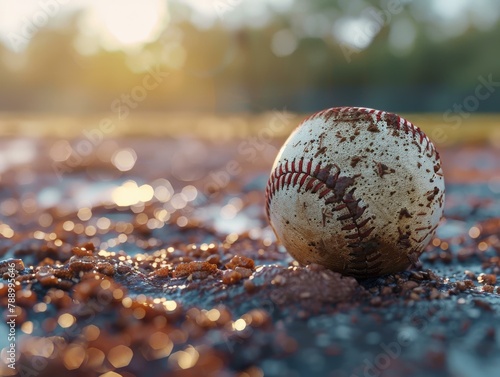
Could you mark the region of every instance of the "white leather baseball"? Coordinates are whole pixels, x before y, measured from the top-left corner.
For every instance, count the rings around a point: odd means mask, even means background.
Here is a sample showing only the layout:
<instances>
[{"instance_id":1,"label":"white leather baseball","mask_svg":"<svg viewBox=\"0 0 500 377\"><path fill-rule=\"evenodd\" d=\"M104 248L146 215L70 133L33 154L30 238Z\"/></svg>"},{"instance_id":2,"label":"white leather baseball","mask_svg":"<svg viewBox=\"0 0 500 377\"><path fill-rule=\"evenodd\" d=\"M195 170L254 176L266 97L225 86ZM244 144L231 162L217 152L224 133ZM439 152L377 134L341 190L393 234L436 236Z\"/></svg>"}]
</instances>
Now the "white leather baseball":
<instances>
[{"instance_id":1,"label":"white leather baseball","mask_svg":"<svg viewBox=\"0 0 500 377\"><path fill-rule=\"evenodd\" d=\"M367 108L341 107L321 111L304 120L290 136L281 149L275 161L266 190L267 216L277 236L290 254L303 265L317 263L341 273L357 277L372 277L402 271L414 264L431 239L442 216L445 195L444 180L439 155L432 143L420 129L397 115Z\"/></svg>"}]
</instances>

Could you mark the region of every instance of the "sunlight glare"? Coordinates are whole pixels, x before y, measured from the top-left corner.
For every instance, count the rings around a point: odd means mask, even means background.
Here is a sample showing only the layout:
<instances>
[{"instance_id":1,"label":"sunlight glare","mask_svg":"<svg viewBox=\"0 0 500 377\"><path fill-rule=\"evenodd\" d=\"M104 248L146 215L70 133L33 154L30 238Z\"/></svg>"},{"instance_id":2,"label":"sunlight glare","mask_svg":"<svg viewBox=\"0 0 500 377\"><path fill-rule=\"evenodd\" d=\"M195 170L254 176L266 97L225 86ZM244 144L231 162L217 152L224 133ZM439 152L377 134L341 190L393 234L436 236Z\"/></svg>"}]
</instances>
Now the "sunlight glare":
<instances>
[{"instance_id":1,"label":"sunlight glare","mask_svg":"<svg viewBox=\"0 0 500 377\"><path fill-rule=\"evenodd\" d=\"M149 6L144 6L145 2L120 2L119 5L115 2L108 0L93 2L87 16L87 26L92 27L100 36L102 45L105 49L112 50L141 47L143 44L154 41L168 24L169 18L168 10L165 2L161 0L148 0Z\"/></svg>"}]
</instances>

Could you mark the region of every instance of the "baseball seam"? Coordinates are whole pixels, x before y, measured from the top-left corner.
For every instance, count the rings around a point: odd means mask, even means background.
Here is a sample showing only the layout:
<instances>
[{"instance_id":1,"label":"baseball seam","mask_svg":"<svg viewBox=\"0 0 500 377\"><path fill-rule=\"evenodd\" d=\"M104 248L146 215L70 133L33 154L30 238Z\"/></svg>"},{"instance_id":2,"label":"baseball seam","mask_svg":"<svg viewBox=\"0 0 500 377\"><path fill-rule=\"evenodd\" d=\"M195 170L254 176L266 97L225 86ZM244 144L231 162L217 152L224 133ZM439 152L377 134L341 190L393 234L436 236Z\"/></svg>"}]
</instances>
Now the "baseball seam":
<instances>
[{"instance_id":1,"label":"baseball seam","mask_svg":"<svg viewBox=\"0 0 500 377\"><path fill-rule=\"evenodd\" d=\"M364 115L369 115L374 122L386 121L388 127L393 127L397 130L412 135L413 139L423 146L429 153L428 157L432 157L439 161L439 154L433 144L421 129L405 119L398 116L398 115L378 110L365 108L353 107L339 107L326 109L317 113L313 114L304 121L315 119L319 117L324 117L326 121L333 117L338 118L351 116L354 120L357 117Z\"/></svg>"},{"instance_id":2,"label":"baseball seam","mask_svg":"<svg viewBox=\"0 0 500 377\"><path fill-rule=\"evenodd\" d=\"M348 213L337 217L338 221L352 220L349 224L344 225L341 229L344 233L355 229L355 233L344 234L348 246L351 250L349 254L349 261L345 271L354 276L374 275L380 273L382 261L377 261L381 255L376 247L368 247L364 241L375 228L368 226L372 217L361 219L367 207L360 205L360 199L354 197L355 187L347 190L354 182L355 177L340 176L340 168L336 165L328 165L322 168L320 164L313 166L313 161L301 159L297 162L294 158L289 168L289 162L277 166L269 179L266 191L267 202L266 207L267 218L270 218L270 209L271 201L276 192L286 187L294 187L298 185L297 192L305 185L304 192L319 193L319 198L325 200L325 204L338 204L331 209L335 212L347 209ZM330 173L334 166L338 171L334 174Z\"/></svg>"}]
</instances>

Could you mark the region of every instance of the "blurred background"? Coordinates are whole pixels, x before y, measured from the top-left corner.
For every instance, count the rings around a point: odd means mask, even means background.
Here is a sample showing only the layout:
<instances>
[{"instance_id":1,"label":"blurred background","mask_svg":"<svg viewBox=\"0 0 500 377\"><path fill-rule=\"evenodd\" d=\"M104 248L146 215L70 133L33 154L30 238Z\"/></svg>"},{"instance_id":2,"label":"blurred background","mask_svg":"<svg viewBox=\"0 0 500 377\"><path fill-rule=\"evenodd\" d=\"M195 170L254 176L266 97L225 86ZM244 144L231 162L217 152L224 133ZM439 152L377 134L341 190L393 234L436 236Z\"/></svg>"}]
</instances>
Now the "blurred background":
<instances>
[{"instance_id":1,"label":"blurred background","mask_svg":"<svg viewBox=\"0 0 500 377\"><path fill-rule=\"evenodd\" d=\"M27 267L40 263L40 276L51 285L56 278L46 268L69 259L73 246L91 242L106 254L125 252L128 258L143 254L175 249L174 260L188 261L212 242L235 254L248 248L273 264L283 258L275 256L275 239L264 213L264 192L273 162L284 140L306 115L333 106L362 106L397 112L423 129L439 149L446 178L446 218L424 262L447 278L442 298L452 294L448 286L469 270L479 278L498 243L500 203L500 89L500 1L491 0L0 0L0 258L22 258ZM282 319L292 333L303 332L296 342L305 351L284 368L282 363L268 363L269 370L287 371L298 362L309 373L322 364L327 371L353 364L351 357L360 356L380 361L379 340L391 345L415 314L431 319L425 332L413 330L414 346L404 349L394 365L403 368L394 375L407 375L406 361L419 367L424 359L436 364L451 364L459 376L475 367L482 372L498 370L498 335L495 344L498 298L492 296L489 305L480 289L481 301L453 295L449 304L417 299L382 321L370 311L331 317L333 322L306 327ZM64 351L66 370L84 360L81 331L56 321L55 313L77 313L49 297L30 309L18 307L19 339L26 335L26 354L51 362L41 375L58 376L65 370L60 362L62 333L72 345ZM136 342L132 336L117 338L114 330L127 326L107 313L122 313L113 306L111 312L97 310L95 328L101 331L94 350L103 355L98 368L112 344ZM248 348L235 337L236 354L240 349L245 363L274 351L282 357L282 326L269 336L280 340L280 346ZM180 307L202 306L217 296L190 290ZM38 287L35 294L19 296L28 308L42 291ZM177 246L190 243L188 259L179 258ZM0 355L7 339L7 327L0 324ZM320 339L321 328L340 329L337 335ZM143 296L157 294L138 283L131 284ZM124 346L138 361L146 348L132 350ZM325 340L336 339L325 353L320 349ZM193 361L190 342L181 354ZM199 338L211 346L218 336L210 337ZM171 295L167 288L158 293L162 300ZM369 334L360 349L358 334ZM116 375L133 375L118 367ZM102 337L109 330L113 340ZM133 323L132 332L142 333ZM88 320L78 318L78 326Z\"/></svg>"},{"instance_id":2,"label":"blurred background","mask_svg":"<svg viewBox=\"0 0 500 377\"><path fill-rule=\"evenodd\" d=\"M213 113L259 112L275 109L286 109L295 112L310 112L331 106L356 105L379 108L399 112L461 112L453 105L466 106L465 112L498 112L500 77L500 8L497 0L341 0L337 1L321 0L149 0L135 1L85 0L30 0L16 1L0 0L0 111L18 113L36 112L66 114L118 113L176 111ZM476 88L482 85L483 91L480 98Z\"/></svg>"}]
</instances>

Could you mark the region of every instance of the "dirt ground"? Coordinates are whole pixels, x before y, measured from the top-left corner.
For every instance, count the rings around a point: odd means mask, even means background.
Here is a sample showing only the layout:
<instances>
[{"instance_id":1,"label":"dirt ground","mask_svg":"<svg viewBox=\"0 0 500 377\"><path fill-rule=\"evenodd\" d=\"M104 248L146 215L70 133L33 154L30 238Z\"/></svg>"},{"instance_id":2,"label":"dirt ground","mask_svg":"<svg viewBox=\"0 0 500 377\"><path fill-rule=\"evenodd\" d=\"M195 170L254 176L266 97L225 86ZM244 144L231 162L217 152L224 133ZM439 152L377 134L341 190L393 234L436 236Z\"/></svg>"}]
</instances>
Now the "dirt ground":
<instances>
[{"instance_id":1,"label":"dirt ground","mask_svg":"<svg viewBox=\"0 0 500 377\"><path fill-rule=\"evenodd\" d=\"M66 133L45 120L33 129L33 118L5 118L2 124L4 138L0 139L0 269L4 279L0 284L4 320L0 328L0 346L7 347L9 315L16 315L16 368L20 376L324 376L439 376L470 377L496 375L500 367L500 185L500 148L497 118L482 118L475 129L465 123L454 129L442 125L435 116L419 117L429 135L442 128L438 145L446 179L446 216L416 269L376 279L357 280L314 266L300 267L276 241L264 215L264 190L274 158L287 133L297 124L297 116L278 111L257 117L205 117L196 121L172 117L169 125L162 127L157 115L143 118L143 133L132 135L129 128L107 129L93 119L79 124ZM14 279L15 312L8 307L9 278ZM1 375L17 375L6 363L0 365ZM5 363L8 352L4 347L1 359ZM263 123L259 129L251 128L255 121Z\"/></svg>"}]
</instances>

